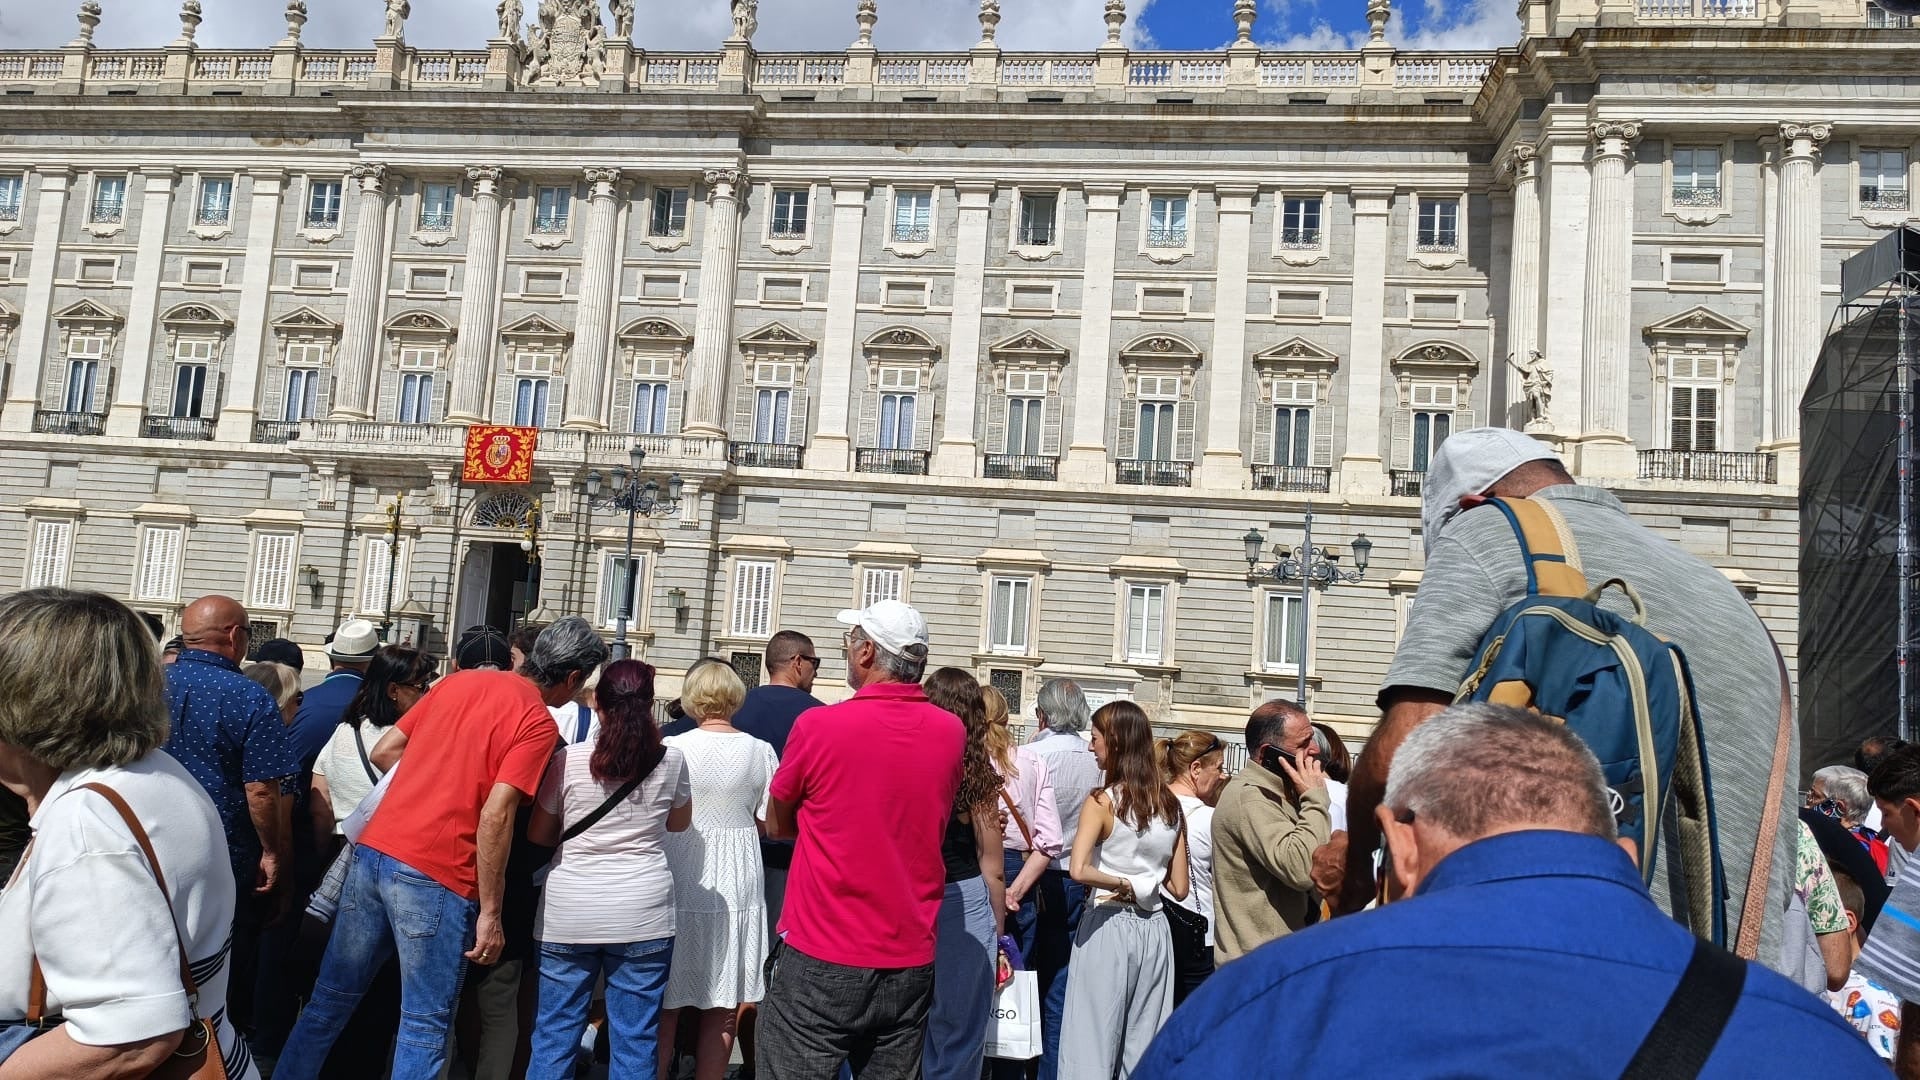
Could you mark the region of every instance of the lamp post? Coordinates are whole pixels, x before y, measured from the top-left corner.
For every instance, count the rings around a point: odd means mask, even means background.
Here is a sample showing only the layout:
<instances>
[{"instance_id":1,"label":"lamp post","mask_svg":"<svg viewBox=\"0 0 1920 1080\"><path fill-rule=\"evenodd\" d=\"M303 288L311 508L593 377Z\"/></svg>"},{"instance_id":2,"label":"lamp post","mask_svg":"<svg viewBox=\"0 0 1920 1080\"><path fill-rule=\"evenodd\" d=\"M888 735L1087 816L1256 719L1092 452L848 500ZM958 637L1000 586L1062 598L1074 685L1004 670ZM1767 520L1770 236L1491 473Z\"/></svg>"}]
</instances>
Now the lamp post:
<instances>
[{"instance_id":1,"label":"lamp post","mask_svg":"<svg viewBox=\"0 0 1920 1080\"><path fill-rule=\"evenodd\" d=\"M633 547L635 524L638 517L668 517L679 512L684 482L677 472L668 477L664 500L659 484L651 478L642 481L646 451L636 444L630 450L630 469L614 468L610 486L603 491L606 480L597 470L589 472L586 480L589 511L597 508L624 511L627 516L625 551L623 565L625 580L620 595L616 621L616 637L611 648L612 660L629 659L628 629L633 617L638 578L634 571Z\"/></svg>"},{"instance_id":2,"label":"lamp post","mask_svg":"<svg viewBox=\"0 0 1920 1080\"><path fill-rule=\"evenodd\" d=\"M1372 544L1362 532L1350 543L1354 570L1345 572L1339 568L1340 553L1327 548L1316 548L1312 541L1313 514L1309 510L1305 516L1302 545L1295 553L1278 544L1273 548L1274 564L1264 568L1259 566L1266 537L1253 527L1242 537L1249 569L1248 580L1251 585L1264 575L1279 583L1299 581L1301 610L1301 653L1297 669L1297 704L1305 711L1307 704L1306 683L1307 633L1310 626L1311 590L1314 583L1325 587L1342 582L1357 582L1363 578L1369 565Z\"/></svg>"},{"instance_id":3,"label":"lamp post","mask_svg":"<svg viewBox=\"0 0 1920 1080\"><path fill-rule=\"evenodd\" d=\"M534 608L539 572L540 557L538 543L542 504L541 499L534 499L520 543L521 550L527 554L527 568L523 591L524 608L521 613L521 620L524 624Z\"/></svg>"},{"instance_id":4,"label":"lamp post","mask_svg":"<svg viewBox=\"0 0 1920 1080\"><path fill-rule=\"evenodd\" d=\"M393 620L394 597L399 560L398 549L400 526L400 509L398 495L388 508L389 571L381 632L382 643L392 644L391 631Z\"/></svg>"}]
</instances>

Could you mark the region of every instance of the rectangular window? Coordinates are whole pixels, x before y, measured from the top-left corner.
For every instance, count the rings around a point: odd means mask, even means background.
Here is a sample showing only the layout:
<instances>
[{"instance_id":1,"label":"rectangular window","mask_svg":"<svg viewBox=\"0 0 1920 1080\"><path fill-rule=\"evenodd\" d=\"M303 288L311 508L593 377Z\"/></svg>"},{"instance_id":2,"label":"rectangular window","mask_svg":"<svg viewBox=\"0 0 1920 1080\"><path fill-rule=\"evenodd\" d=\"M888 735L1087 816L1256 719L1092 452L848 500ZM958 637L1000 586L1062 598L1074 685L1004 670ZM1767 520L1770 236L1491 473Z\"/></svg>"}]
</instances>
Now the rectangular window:
<instances>
[{"instance_id":1,"label":"rectangular window","mask_svg":"<svg viewBox=\"0 0 1920 1080\"><path fill-rule=\"evenodd\" d=\"M421 191L419 217L419 229L424 232L440 232L451 231L453 227L456 192L455 185L443 183L427 183L422 185Z\"/></svg>"},{"instance_id":2,"label":"rectangular window","mask_svg":"<svg viewBox=\"0 0 1920 1080\"><path fill-rule=\"evenodd\" d=\"M1034 247L1052 247L1056 242L1056 225L1058 198L1057 193L1023 194L1021 198L1017 243L1021 246Z\"/></svg>"},{"instance_id":3,"label":"rectangular window","mask_svg":"<svg viewBox=\"0 0 1920 1080\"><path fill-rule=\"evenodd\" d=\"M858 607L865 608L882 600L903 601L904 570L898 568L865 568L862 574L862 586Z\"/></svg>"},{"instance_id":4,"label":"rectangular window","mask_svg":"<svg viewBox=\"0 0 1920 1080\"><path fill-rule=\"evenodd\" d=\"M127 192L127 177L122 176L101 176L96 178L92 202L89 208L89 222L100 224L117 224L123 221Z\"/></svg>"},{"instance_id":5,"label":"rectangular window","mask_svg":"<svg viewBox=\"0 0 1920 1080\"><path fill-rule=\"evenodd\" d=\"M33 543L26 584L27 588L62 587L68 583L73 527L73 522L69 520L35 522Z\"/></svg>"},{"instance_id":6,"label":"rectangular window","mask_svg":"<svg viewBox=\"0 0 1920 1080\"><path fill-rule=\"evenodd\" d=\"M932 191L903 191L896 193L892 239L900 243L929 243L931 238Z\"/></svg>"},{"instance_id":7,"label":"rectangular window","mask_svg":"<svg viewBox=\"0 0 1920 1080\"><path fill-rule=\"evenodd\" d=\"M880 398L879 437L878 448L893 450L913 448L917 400L917 393L884 393Z\"/></svg>"},{"instance_id":8,"label":"rectangular window","mask_svg":"<svg viewBox=\"0 0 1920 1080\"><path fill-rule=\"evenodd\" d=\"M514 425L520 427L543 427L547 425L550 385L549 380L542 378L521 378L516 381L514 417Z\"/></svg>"},{"instance_id":9,"label":"rectangular window","mask_svg":"<svg viewBox=\"0 0 1920 1080\"><path fill-rule=\"evenodd\" d=\"M632 407L632 433L657 435L672 434L667 429L667 414L669 387L665 382L636 382Z\"/></svg>"},{"instance_id":10,"label":"rectangular window","mask_svg":"<svg viewBox=\"0 0 1920 1080\"><path fill-rule=\"evenodd\" d=\"M1282 213L1281 247L1293 249L1314 249L1320 247L1322 240L1322 217L1323 199L1316 198L1286 198Z\"/></svg>"},{"instance_id":11,"label":"rectangular window","mask_svg":"<svg viewBox=\"0 0 1920 1080\"><path fill-rule=\"evenodd\" d=\"M1676 385L1670 387L1671 420L1670 427L1670 449L1677 451L1717 451L1717 409L1719 388L1715 386L1695 385Z\"/></svg>"},{"instance_id":12,"label":"rectangular window","mask_svg":"<svg viewBox=\"0 0 1920 1080\"><path fill-rule=\"evenodd\" d=\"M1413 426L1412 469L1416 472L1425 472L1432 455L1450 434L1453 415L1451 411L1430 411L1423 410L1412 413Z\"/></svg>"},{"instance_id":13,"label":"rectangular window","mask_svg":"<svg viewBox=\"0 0 1920 1080\"><path fill-rule=\"evenodd\" d=\"M568 231L573 188L566 186L545 186L537 188L534 226L534 232L542 234L560 234Z\"/></svg>"},{"instance_id":14,"label":"rectangular window","mask_svg":"<svg viewBox=\"0 0 1920 1080\"><path fill-rule=\"evenodd\" d=\"M787 389L761 388L757 391L753 442L759 443L788 444L791 397L791 391Z\"/></svg>"},{"instance_id":15,"label":"rectangular window","mask_svg":"<svg viewBox=\"0 0 1920 1080\"><path fill-rule=\"evenodd\" d=\"M318 369L308 368L296 368L287 370L283 407L283 422L295 422L312 419L317 415L319 389L324 373Z\"/></svg>"},{"instance_id":16,"label":"rectangular window","mask_svg":"<svg viewBox=\"0 0 1920 1080\"><path fill-rule=\"evenodd\" d=\"M1024 577L993 577L990 586L989 626L989 651L1025 655L1030 651L1030 612L1032 593L1032 580Z\"/></svg>"},{"instance_id":17,"label":"rectangular window","mask_svg":"<svg viewBox=\"0 0 1920 1080\"><path fill-rule=\"evenodd\" d=\"M142 529L139 564L134 595L134 600L149 601L172 601L176 599L183 530L176 526L147 526Z\"/></svg>"},{"instance_id":18,"label":"rectangular window","mask_svg":"<svg viewBox=\"0 0 1920 1080\"><path fill-rule=\"evenodd\" d=\"M70 358L66 384L65 411L71 413L91 413L99 376L99 360Z\"/></svg>"},{"instance_id":19,"label":"rectangular window","mask_svg":"<svg viewBox=\"0 0 1920 1080\"><path fill-rule=\"evenodd\" d=\"M200 187L200 195L195 215L195 224L201 226L227 226L231 221L233 182L232 178L203 178Z\"/></svg>"},{"instance_id":20,"label":"rectangular window","mask_svg":"<svg viewBox=\"0 0 1920 1080\"><path fill-rule=\"evenodd\" d=\"M743 559L737 562L735 568L732 610L730 622L732 635L742 637L769 637L772 631L773 593L776 568L772 561Z\"/></svg>"},{"instance_id":21,"label":"rectangular window","mask_svg":"<svg viewBox=\"0 0 1920 1080\"><path fill-rule=\"evenodd\" d=\"M360 613L368 615L383 615L388 608L390 594L406 595L404 584L400 579L406 568L406 539L394 540L385 535L365 539L363 551ZM395 561L395 543L399 546L397 567Z\"/></svg>"},{"instance_id":22,"label":"rectangular window","mask_svg":"<svg viewBox=\"0 0 1920 1080\"><path fill-rule=\"evenodd\" d=\"M1458 199L1436 199L1422 198L1419 202L1419 213L1417 246L1420 251L1433 252L1457 252L1459 243L1458 222L1460 208Z\"/></svg>"},{"instance_id":23,"label":"rectangular window","mask_svg":"<svg viewBox=\"0 0 1920 1080\"><path fill-rule=\"evenodd\" d=\"M1312 407L1278 404L1274 406L1273 462L1278 466L1312 466Z\"/></svg>"},{"instance_id":24,"label":"rectangular window","mask_svg":"<svg viewBox=\"0 0 1920 1080\"><path fill-rule=\"evenodd\" d=\"M1151 248L1184 248L1188 241L1188 199L1184 196L1157 196L1150 197L1147 246Z\"/></svg>"},{"instance_id":25,"label":"rectangular window","mask_svg":"<svg viewBox=\"0 0 1920 1080\"><path fill-rule=\"evenodd\" d=\"M1721 151L1716 148L1677 148L1673 151L1671 164L1672 178L1671 199L1674 206L1693 206L1716 207L1721 205Z\"/></svg>"},{"instance_id":26,"label":"rectangular window","mask_svg":"<svg viewBox=\"0 0 1920 1080\"><path fill-rule=\"evenodd\" d=\"M808 219L809 189L776 189L773 194L773 207L770 225L770 236L778 238L803 238L807 235Z\"/></svg>"},{"instance_id":27,"label":"rectangular window","mask_svg":"<svg viewBox=\"0 0 1920 1080\"><path fill-rule=\"evenodd\" d=\"M252 586L247 607L257 609L286 610L292 608L292 589L294 582L294 558L297 538L295 534L264 533L256 535Z\"/></svg>"},{"instance_id":28,"label":"rectangular window","mask_svg":"<svg viewBox=\"0 0 1920 1080\"><path fill-rule=\"evenodd\" d=\"M684 188L655 188L652 197L650 235L657 237L682 237L686 231L689 190Z\"/></svg>"},{"instance_id":29,"label":"rectangular window","mask_svg":"<svg viewBox=\"0 0 1920 1080\"><path fill-rule=\"evenodd\" d=\"M327 357L327 345L317 342L297 342L287 345L284 363L291 367L318 367L325 364Z\"/></svg>"},{"instance_id":30,"label":"rectangular window","mask_svg":"<svg viewBox=\"0 0 1920 1080\"><path fill-rule=\"evenodd\" d=\"M182 363L176 365L171 415L178 418L197 418L202 416L207 370L206 364Z\"/></svg>"},{"instance_id":31,"label":"rectangular window","mask_svg":"<svg viewBox=\"0 0 1920 1080\"><path fill-rule=\"evenodd\" d=\"M1180 379L1176 376L1141 376L1137 383L1138 397L1135 460L1173 460L1177 420L1177 406Z\"/></svg>"},{"instance_id":32,"label":"rectangular window","mask_svg":"<svg viewBox=\"0 0 1920 1080\"><path fill-rule=\"evenodd\" d=\"M623 616L632 624L637 621L638 609L635 588L644 578L645 556L635 556L631 561L622 555L608 553L603 560L599 603L602 622L606 627L614 627Z\"/></svg>"},{"instance_id":33,"label":"rectangular window","mask_svg":"<svg viewBox=\"0 0 1920 1080\"><path fill-rule=\"evenodd\" d=\"M21 213L24 188L24 177L20 175L0 175L0 221L18 221Z\"/></svg>"},{"instance_id":34,"label":"rectangular window","mask_svg":"<svg viewBox=\"0 0 1920 1080\"><path fill-rule=\"evenodd\" d=\"M310 229L332 230L340 227L343 184L338 181L311 181L309 188L309 195L305 218L305 226Z\"/></svg>"},{"instance_id":35,"label":"rectangular window","mask_svg":"<svg viewBox=\"0 0 1920 1080\"><path fill-rule=\"evenodd\" d=\"M1902 150L1863 150L1859 156L1859 201L1862 209L1889 210L1905 210L1909 206L1907 154Z\"/></svg>"},{"instance_id":36,"label":"rectangular window","mask_svg":"<svg viewBox=\"0 0 1920 1080\"><path fill-rule=\"evenodd\" d=\"M1304 654L1305 633L1304 612L1298 595L1268 592L1265 601L1265 630L1263 640L1262 667L1269 671L1299 672Z\"/></svg>"},{"instance_id":37,"label":"rectangular window","mask_svg":"<svg viewBox=\"0 0 1920 1080\"><path fill-rule=\"evenodd\" d=\"M1157 663L1162 659L1166 592L1164 585L1129 585L1127 597L1125 657L1128 661Z\"/></svg>"},{"instance_id":38,"label":"rectangular window","mask_svg":"<svg viewBox=\"0 0 1920 1080\"><path fill-rule=\"evenodd\" d=\"M438 367L439 349L431 347L404 347L399 350L398 364L401 370L430 370Z\"/></svg>"},{"instance_id":39,"label":"rectangular window","mask_svg":"<svg viewBox=\"0 0 1920 1080\"><path fill-rule=\"evenodd\" d=\"M1017 373L1009 379L1009 397L1007 401L1007 421L1006 454L1032 456L1041 454L1045 403L1046 375L1036 375L1039 385L1038 396L1021 396L1021 392L1028 390L1025 379L1016 387L1014 380L1024 373Z\"/></svg>"},{"instance_id":40,"label":"rectangular window","mask_svg":"<svg viewBox=\"0 0 1920 1080\"><path fill-rule=\"evenodd\" d=\"M427 424L433 422L433 412L434 376L429 373L406 373L401 376L400 401L396 422L404 424Z\"/></svg>"}]
</instances>

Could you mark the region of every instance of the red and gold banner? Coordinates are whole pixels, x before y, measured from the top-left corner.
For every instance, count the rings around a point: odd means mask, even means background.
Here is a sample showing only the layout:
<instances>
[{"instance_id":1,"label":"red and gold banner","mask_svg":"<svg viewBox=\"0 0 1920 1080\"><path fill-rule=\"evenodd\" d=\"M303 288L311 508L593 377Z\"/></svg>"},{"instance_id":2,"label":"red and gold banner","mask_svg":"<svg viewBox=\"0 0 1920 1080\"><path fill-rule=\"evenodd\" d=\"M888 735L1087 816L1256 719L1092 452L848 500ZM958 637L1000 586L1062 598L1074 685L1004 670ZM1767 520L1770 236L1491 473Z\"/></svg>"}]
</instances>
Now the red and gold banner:
<instances>
[{"instance_id":1,"label":"red and gold banner","mask_svg":"<svg viewBox=\"0 0 1920 1080\"><path fill-rule=\"evenodd\" d=\"M533 459L537 443L538 429L491 425L476 425L468 428L462 483L526 484L531 482Z\"/></svg>"}]
</instances>

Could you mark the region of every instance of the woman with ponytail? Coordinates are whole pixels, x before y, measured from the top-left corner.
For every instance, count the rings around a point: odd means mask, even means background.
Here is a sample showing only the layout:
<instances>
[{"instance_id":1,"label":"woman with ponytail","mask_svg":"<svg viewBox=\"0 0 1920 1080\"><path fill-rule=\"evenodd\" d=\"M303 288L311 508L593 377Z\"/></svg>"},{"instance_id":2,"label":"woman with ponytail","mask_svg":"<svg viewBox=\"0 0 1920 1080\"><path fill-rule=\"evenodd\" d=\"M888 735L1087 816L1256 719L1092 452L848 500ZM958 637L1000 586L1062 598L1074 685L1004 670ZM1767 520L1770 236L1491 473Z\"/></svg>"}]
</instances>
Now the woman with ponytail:
<instances>
[{"instance_id":1,"label":"woman with ponytail","mask_svg":"<svg viewBox=\"0 0 1920 1080\"><path fill-rule=\"evenodd\" d=\"M1166 911L1173 948L1175 973L1174 1002L1177 1006L1213 972L1211 836L1212 808L1227 779L1224 767L1224 744L1214 733L1190 731L1156 743L1156 756L1169 788L1178 799L1185 816L1189 891L1185 898L1175 898Z\"/></svg>"},{"instance_id":2,"label":"woman with ponytail","mask_svg":"<svg viewBox=\"0 0 1920 1080\"><path fill-rule=\"evenodd\" d=\"M1147 715L1131 701L1115 701L1100 708L1092 717L1092 750L1105 772L1104 787L1089 795L1082 809L1070 860L1071 877L1089 888L1088 904L1076 932L1062 1024L1058 1073L1069 1080L1129 1076L1174 1006L1174 964L1161 893L1179 901L1189 894L1187 847L1181 804L1162 776Z\"/></svg>"}]
</instances>

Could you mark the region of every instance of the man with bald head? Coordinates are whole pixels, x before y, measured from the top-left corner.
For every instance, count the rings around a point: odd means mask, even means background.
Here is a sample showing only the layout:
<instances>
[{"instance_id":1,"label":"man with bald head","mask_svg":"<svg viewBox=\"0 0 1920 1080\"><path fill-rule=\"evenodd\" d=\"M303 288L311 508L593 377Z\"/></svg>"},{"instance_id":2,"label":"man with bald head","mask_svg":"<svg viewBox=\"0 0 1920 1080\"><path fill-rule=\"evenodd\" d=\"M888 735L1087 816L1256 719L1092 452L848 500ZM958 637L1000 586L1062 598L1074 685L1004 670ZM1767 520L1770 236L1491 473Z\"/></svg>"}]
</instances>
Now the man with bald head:
<instances>
[{"instance_id":1,"label":"man with bald head","mask_svg":"<svg viewBox=\"0 0 1920 1080\"><path fill-rule=\"evenodd\" d=\"M245 1033L250 1029L259 932L285 884L291 840L290 802L282 782L300 771L277 702L263 687L241 674L239 663L247 657L250 635L248 614L234 599L213 594L193 602L182 615L183 648L175 663L165 668L172 731L164 749L184 766L206 790L222 820L237 888L233 937L233 976L229 983L228 1018Z\"/></svg>"}]
</instances>

